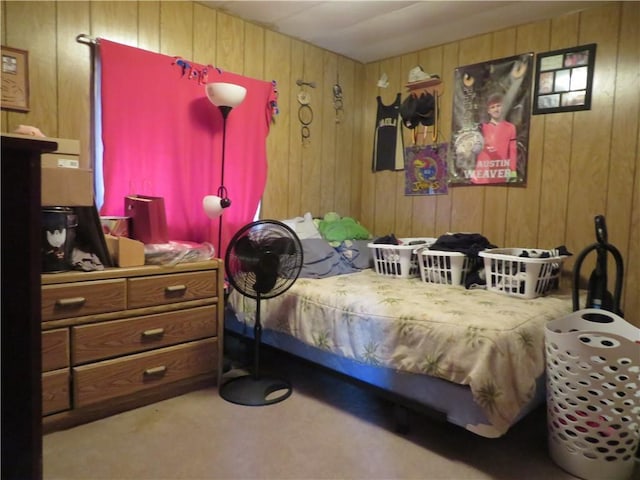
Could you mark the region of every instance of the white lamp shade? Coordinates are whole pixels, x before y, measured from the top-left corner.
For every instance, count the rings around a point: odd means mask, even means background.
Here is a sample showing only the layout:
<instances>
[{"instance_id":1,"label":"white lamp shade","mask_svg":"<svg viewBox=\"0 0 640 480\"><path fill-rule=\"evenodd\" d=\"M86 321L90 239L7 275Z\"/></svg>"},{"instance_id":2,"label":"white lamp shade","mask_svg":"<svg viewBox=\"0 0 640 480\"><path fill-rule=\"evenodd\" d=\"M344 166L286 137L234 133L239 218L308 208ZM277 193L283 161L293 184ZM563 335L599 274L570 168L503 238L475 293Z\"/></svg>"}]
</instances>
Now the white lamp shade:
<instances>
[{"instance_id":1,"label":"white lamp shade","mask_svg":"<svg viewBox=\"0 0 640 480\"><path fill-rule=\"evenodd\" d=\"M224 208L221 202L222 198L216 195L208 195L203 198L203 208L206 214L209 218L214 219L221 216Z\"/></svg>"},{"instance_id":2,"label":"white lamp shade","mask_svg":"<svg viewBox=\"0 0 640 480\"><path fill-rule=\"evenodd\" d=\"M245 98L247 92L246 88L235 84L220 82L206 84L206 93L209 100L215 105L219 107L225 106L234 108L241 104Z\"/></svg>"}]
</instances>

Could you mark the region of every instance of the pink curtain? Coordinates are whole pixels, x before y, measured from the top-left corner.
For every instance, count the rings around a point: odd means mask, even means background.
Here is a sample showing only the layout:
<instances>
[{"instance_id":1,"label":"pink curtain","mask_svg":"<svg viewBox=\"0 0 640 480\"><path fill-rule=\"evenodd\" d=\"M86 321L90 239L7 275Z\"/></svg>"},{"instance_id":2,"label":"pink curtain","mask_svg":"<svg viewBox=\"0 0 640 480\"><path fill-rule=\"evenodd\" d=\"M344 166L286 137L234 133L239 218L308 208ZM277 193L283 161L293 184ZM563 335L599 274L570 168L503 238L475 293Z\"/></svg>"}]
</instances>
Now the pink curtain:
<instances>
[{"instance_id":1,"label":"pink curtain","mask_svg":"<svg viewBox=\"0 0 640 480\"><path fill-rule=\"evenodd\" d=\"M218 219L210 220L203 211L202 200L206 194L216 194L221 178L223 120L220 111L206 98L205 85L210 82L227 82L245 86L248 92L243 103L231 111L227 120L226 154L224 180L232 204L223 214L222 246L219 254L223 259L229 241L235 232L252 220L264 190L267 170L266 139L275 107L276 91L273 84L172 57L100 39L101 76L104 201L100 210L100 215L124 215L124 197L132 193L164 197L170 240L212 243L217 248Z\"/></svg>"}]
</instances>

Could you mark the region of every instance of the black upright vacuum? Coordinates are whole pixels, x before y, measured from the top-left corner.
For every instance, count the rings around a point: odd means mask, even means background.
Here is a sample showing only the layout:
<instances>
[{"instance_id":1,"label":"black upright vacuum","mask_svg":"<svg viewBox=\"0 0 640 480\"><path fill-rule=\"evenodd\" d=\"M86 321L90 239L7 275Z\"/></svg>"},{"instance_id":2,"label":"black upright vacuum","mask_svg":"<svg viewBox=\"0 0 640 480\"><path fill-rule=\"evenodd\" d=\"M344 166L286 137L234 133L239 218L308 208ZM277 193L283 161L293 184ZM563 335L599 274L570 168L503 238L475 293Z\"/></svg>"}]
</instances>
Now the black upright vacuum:
<instances>
[{"instance_id":1,"label":"black upright vacuum","mask_svg":"<svg viewBox=\"0 0 640 480\"><path fill-rule=\"evenodd\" d=\"M579 304L579 288L580 270L583 262L587 255L594 251L596 252L596 265L589 278L586 303L585 308L603 309L612 312L621 317L624 317L620 307L623 278L623 261L619 250L608 242L608 235L604 216L596 215L595 222L596 243L589 246L577 256L573 271L573 287L572 292L573 310L577 311L581 308ZM612 253L616 266L616 277L613 295L608 289L608 278L607 269L608 253Z\"/></svg>"}]
</instances>

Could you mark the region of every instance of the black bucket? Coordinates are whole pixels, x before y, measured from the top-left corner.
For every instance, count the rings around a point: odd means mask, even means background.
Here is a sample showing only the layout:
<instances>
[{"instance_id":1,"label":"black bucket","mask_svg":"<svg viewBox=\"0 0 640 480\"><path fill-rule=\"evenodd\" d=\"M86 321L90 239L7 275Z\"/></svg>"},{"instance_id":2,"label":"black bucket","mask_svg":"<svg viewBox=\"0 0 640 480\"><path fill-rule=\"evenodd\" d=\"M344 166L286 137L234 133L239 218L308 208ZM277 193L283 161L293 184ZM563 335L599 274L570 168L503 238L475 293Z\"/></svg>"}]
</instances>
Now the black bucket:
<instances>
[{"instance_id":1,"label":"black bucket","mask_svg":"<svg viewBox=\"0 0 640 480\"><path fill-rule=\"evenodd\" d=\"M48 273L61 272L71 270L71 253L74 245L75 235L75 229L77 226L77 216L71 208L67 207L44 207L42 210L42 273Z\"/></svg>"}]
</instances>

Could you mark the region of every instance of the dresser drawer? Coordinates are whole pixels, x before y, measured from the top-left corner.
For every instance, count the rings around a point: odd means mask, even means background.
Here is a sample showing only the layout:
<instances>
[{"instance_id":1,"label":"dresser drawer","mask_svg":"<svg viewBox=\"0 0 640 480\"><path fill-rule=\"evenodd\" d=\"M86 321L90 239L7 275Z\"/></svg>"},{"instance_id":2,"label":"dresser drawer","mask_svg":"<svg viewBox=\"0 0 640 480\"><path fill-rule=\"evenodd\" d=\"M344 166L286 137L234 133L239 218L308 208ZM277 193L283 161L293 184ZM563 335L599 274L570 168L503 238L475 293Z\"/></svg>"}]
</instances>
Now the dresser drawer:
<instances>
[{"instance_id":1,"label":"dresser drawer","mask_svg":"<svg viewBox=\"0 0 640 480\"><path fill-rule=\"evenodd\" d=\"M74 407L82 407L118 397L124 396L198 375L217 372L217 354L218 344L217 339L206 339L128 356L73 368L74 384Z\"/></svg>"},{"instance_id":2,"label":"dresser drawer","mask_svg":"<svg viewBox=\"0 0 640 480\"><path fill-rule=\"evenodd\" d=\"M126 279L112 279L106 280L47 285L42 286L42 321L67 318L122 310L126 308Z\"/></svg>"},{"instance_id":3,"label":"dresser drawer","mask_svg":"<svg viewBox=\"0 0 640 480\"><path fill-rule=\"evenodd\" d=\"M67 328L42 332L42 371L45 372L69 366L69 333Z\"/></svg>"},{"instance_id":4,"label":"dresser drawer","mask_svg":"<svg viewBox=\"0 0 640 480\"><path fill-rule=\"evenodd\" d=\"M217 276L215 271L205 271L180 274L161 275L128 279L128 308L137 308L212 297L217 296Z\"/></svg>"},{"instance_id":5,"label":"dresser drawer","mask_svg":"<svg viewBox=\"0 0 640 480\"><path fill-rule=\"evenodd\" d=\"M49 372L42 373L42 414L46 415L70 409L70 390L69 386L70 380L70 373L68 368Z\"/></svg>"},{"instance_id":6,"label":"dresser drawer","mask_svg":"<svg viewBox=\"0 0 640 480\"><path fill-rule=\"evenodd\" d=\"M73 364L77 365L91 361L105 359L146 350L209 337L217 336L217 305L210 305L177 311L88 325L72 327L73 350L72 354Z\"/></svg>"}]
</instances>

